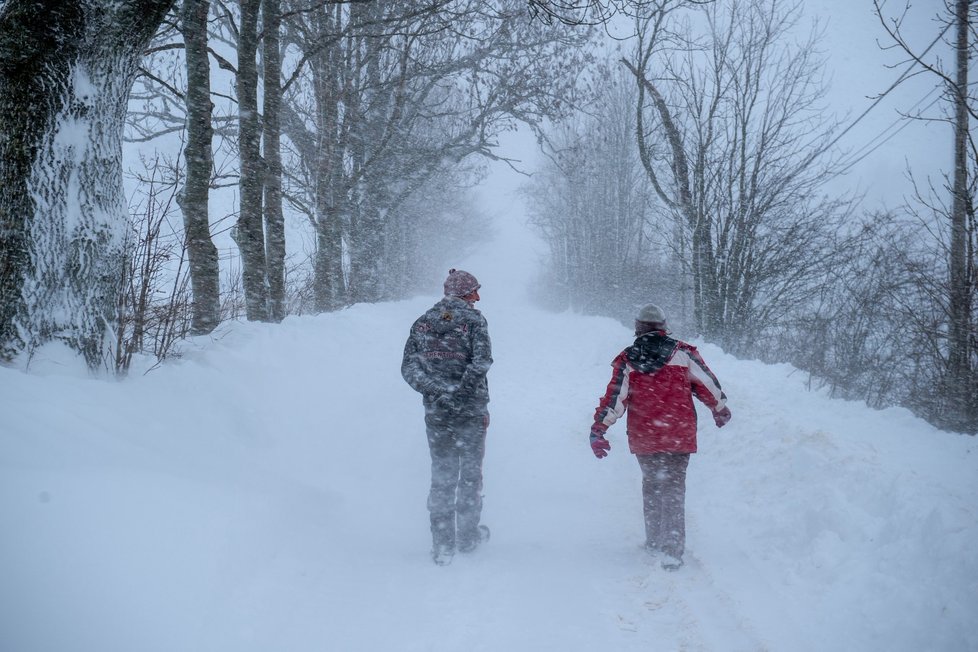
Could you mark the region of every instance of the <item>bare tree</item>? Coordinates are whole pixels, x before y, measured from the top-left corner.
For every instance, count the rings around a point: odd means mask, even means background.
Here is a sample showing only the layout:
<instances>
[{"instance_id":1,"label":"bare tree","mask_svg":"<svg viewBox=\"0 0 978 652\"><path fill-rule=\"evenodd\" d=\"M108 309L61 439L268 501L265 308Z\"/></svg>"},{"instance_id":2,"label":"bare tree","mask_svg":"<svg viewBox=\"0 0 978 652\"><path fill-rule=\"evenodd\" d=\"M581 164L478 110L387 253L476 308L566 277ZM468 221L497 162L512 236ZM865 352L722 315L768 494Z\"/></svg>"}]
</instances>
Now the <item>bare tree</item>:
<instances>
[{"instance_id":1,"label":"bare tree","mask_svg":"<svg viewBox=\"0 0 978 652\"><path fill-rule=\"evenodd\" d=\"M122 273L122 289L118 301L119 322L116 332L115 368L119 374L127 374L136 355L150 355L158 362L169 356L175 344L192 332L192 308L190 304L190 279L187 241L168 228L182 174L175 162L157 157L148 164L149 177L141 179L137 198L131 208L132 219L124 243L124 261Z\"/></svg>"},{"instance_id":2,"label":"bare tree","mask_svg":"<svg viewBox=\"0 0 978 652\"><path fill-rule=\"evenodd\" d=\"M650 301L650 297L672 309L678 301L681 274L669 274L669 266L660 258L671 257L666 246L670 235L654 223L655 204L635 147L635 88L629 75L619 67L610 69L603 64L594 71L594 99L549 134L544 143L547 160L527 186L531 220L550 247L548 294L551 306L619 316L633 315L635 305Z\"/></svg>"},{"instance_id":3,"label":"bare tree","mask_svg":"<svg viewBox=\"0 0 978 652\"><path fill-rule=\"evenodd\" d=\"M127 100L139 58L174 0L143 0L124 3L88 0L74 2L9 0L0 5L0 148L0 359L8 363L52 340L60 340L83 355L90 368L106 367L111 354L122 259L121 251L126 214L121 177L121 141Z\"/></svg>"},{"instance_id":4,"label":"bare tree","mask_svg":"<svg viewBox=\"0 0 978 652\"><path fill-rule=\"evenodd\" d=\"M240 164L239 193L240 209L234 239L240 250L242 265L242 277L248 320L268 320L267 275L263 213L264 176L261 155L261 126L258 101L258 73L257 56L259 44L258 24L261 0L240 0L237 49L238 59L236 85L239 121L238 136Z\"/></svg>"},{"instance_id":5,"label":"bare tree","mask_svg":"<svg viewBox=\"0 0 978 652\"><path fill-rule=\"evenodd\" d=\"M290 44L297 48L308 67L286 75L293 106L285 111L284 129L297 150L303 167L316 185L305 192L311 199L319 246L315 263L320 310L332 309L350 301L371 301L387 295L385 271L378 267L393 234L398 233L399 206L435 176L444 173L472 155L492 157L495 135L520 120L534 125L566 108L574 88L579 55L569 46L582 43L587 34L564 36L529 20L522 2L488 3L479 0L459 2L374 3L353 7L329 6L302 13L287 21ZM342 267L344 251L349 254L349 271Z\"/></svg>"},{"instance_id":6,"label":"bare tree","mask_svg":"<svg viewBox=\"0 0 978 652\"><path fill-rule=\"evenodd\" d=\"M809 299L837 251L836 232L848 210L847 200L827 198L819 190L833 167L827 156L835 126L821 118L819 100L825 92L820 83L815 34L808 42L794 47L786 37L800 13L797 3L768 0L761 2L733 2L701 9L708 32L700 39L679 17L680 3L664 3L660 14L637 20L637 44L633 57L621 60L634 77L638 87L636 131L640 155L653 189L678 221L689 246L696 329L703 335L736 351L745 343L746 334L782 316L790 304Z\"/></svg>"},{"instance_id":7,"label":"bare tree","mask_svg":"<svg viewBox=\"0 0 978 652\"><path fill-rule=\"evenodd\" d=\"M281 0L262 0L262 23L263 27L262 54L264 91L262 119L263 125L264 182L264 212L266 269L269 297L269 319L280 322L286 314L285 262L286 258L285 219L283 211L281 138L282 66L281 51L282 9Z\"/></svg>"},{"instance_id":8,"label":"bare tree","mask_svg":"<svg viewBox=\"0 0 978 652\"><path fill-rule=\"evenodd\" d=\"M883 27L896 47L902 50L913 64L936 76L945 86L945 95L953 131L952 151L953 171L946 188L951 199L949 212L935 211L936 215L945 215L950 227L946 253L947 267L946 295L938 302L946 307L946 350L943 357L946 372L941 384L946 403L940 423L954 430L974 432L978 418L978 341L975 312L978 294L978 268L975 256L976 237L974 207L976 173L974 163L976 148L970 132L970 119L975 116L976 97L969 87L969 61L978 50L972 38L974 10L968 0L955 0L946 3L945 27L935 42L949 32L955 35L951 44L954 54L954 68L948 71L940 60L928 61L925 57L930 48L921 52L910 46L902 30L909 5L895 18L887 18L885 11L886 0L874 0L874 7Z\"/></svg>"},{"instance_id":9,"label":"bare tree","mask_svg":"<svg viewBox=\"0 0 978 652\"><path fill-rule=\"evenodd\" d=\"M208 203L213 165L212 145L213 137L211 88L207 30L210 0L183 0L181 11L181 31L184 39L187 76L186 105L186 145L184 154L186 163L186 179L182 193L177 198L183 213L193 292L193 331L198 334L211 332L220 322L220 293L218 253L211 237Z\"/></svg>"},{"instance_id":10,"label":"bare tree","mask_svg":"<svg viewBox=\"0 0 978 652\"><path fill-rule=\"evenodd\" d=\"M633 17L654 15L670 4L670 0L528 0L531 15L549 24L557 22L572 26L607 24L617 16ZM715 0L684 0L688 5L703 5L715 2Z\"/></svg>"},{"instance_id":11,"label":"bare tree","mask_svg":"<svg viewBox=\"0 0 978 652\"><path fill-rule=\"evenodd\" d=\"M314 280L314 303L318 311L334 310L342 305L345 289L342 265L342 198L337 191L341 186L343 171L342 144L346 141L341 98L342 80L340 76L343 60L340 42L344 29L344 11L343 6L323 4L295 14L286 24L288 44L295 46L300 53L299 63L288 77L284 87L291 100L283 109L283 127L298 153L312 186L308 191L311 220L315 228L316 252L313 260ZM307 96L297 88L303 82L307 83L311 103L304 106L302 100Z\"/></svg>"}]
</instances>

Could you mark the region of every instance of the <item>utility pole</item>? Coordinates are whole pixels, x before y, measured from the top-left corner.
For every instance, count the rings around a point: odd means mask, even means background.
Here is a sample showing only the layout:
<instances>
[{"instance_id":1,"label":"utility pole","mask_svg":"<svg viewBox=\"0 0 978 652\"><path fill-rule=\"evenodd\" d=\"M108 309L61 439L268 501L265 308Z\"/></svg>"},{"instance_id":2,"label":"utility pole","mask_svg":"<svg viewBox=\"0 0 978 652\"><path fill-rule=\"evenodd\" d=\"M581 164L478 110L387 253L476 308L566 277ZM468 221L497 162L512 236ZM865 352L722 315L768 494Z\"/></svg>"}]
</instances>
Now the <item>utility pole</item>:
<instances>
[{"instance_id":1,"label":"utility pole","mask_svg":"<svg viewBox=\"0 0 978 652\"><path fill-rule=\"evenodd\" d=\"M969 339L972 331L971 296L967 250L968 235L967 226L968 204L968 145L969 127L968 94L969 8L970 0L956 0L955 17L957 31L956 46L956 69L955 82L952 88L954 107L954 163L950 242L949 281L948 386L951 414L947 415L951 426L960 431L969 429L975 401L970 355Z\"/></svg>"}]
</instances>

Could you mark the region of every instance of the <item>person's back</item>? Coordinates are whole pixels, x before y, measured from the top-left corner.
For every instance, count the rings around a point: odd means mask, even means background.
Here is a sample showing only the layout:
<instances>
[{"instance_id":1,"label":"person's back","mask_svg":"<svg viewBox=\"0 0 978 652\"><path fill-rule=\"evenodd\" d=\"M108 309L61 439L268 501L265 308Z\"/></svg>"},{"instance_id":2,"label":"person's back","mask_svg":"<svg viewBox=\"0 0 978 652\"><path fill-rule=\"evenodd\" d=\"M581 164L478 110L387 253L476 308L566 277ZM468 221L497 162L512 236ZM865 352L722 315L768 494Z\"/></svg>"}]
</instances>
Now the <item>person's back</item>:
<instances>
[{"instance_id":1,"label":"person's back","mask_svg":"<svg viewBox=\"0 0 978 652\"><path fill-rule=\"evenodd\" d=\"M437 303L413 323L402 362L402 375L411 387L422 394L426 409L430 409L436 401L450 399L461 409L470 414L483 413L489 400L488 385L485 375L492 361L487 322L480 312L460 297L447 296Z\"/></svg>"},{"instance_id":2,"label":"person's back","mask_svg":"<svg viewBox=\"0 0 978 652\"><path fill-rule=\"evenodd\" d=\"M489 417L487 407L489 396L486 375L492 363L491 347L486 320L473 304L480 299L478 281L469 273L452 269L445 283L445 297L415 321L405 345L401 370L405 381L423 396L426 430L432 464L431 488L428 499L432 537L432 559L439 565L449 564L455 551L471 552L488 537L488 528L480 524L482 501L482 465Z\"/></svg>"},{"instance_id":3,"label":"person's back","mask_svg":"<svg viewBox=\"0 0 978 652\"><path fill-rule=\"evenodd\" d=\"M697 417L693 401L694 396L711 408L721 409L725 400L717 380L693 346L668 336L664 330L651 330L638 336L632 345L623 350L612 364L621 371L621 385L618 392L609 395L599 419L604 425L611 425L627 409L627 427L630 451L635 454L696 452Z\"/></svg>"},{"instance_id":4,"label":"person's back","mask_svg":"<svg viewBox=\"0 0 978 652\"><path fill-rule=\"evenodd\" d=\"M641 309L635 323L635 341L614 358L612 377L596 409L590 435L591 448L598 459L607 456L610 444L605 437L607 430L627 411L627 435L630 451L636 455L643 477L643 506L646 529L646 550L655 555L662 555L662 567L673 570L681 567L685 544L685 479L690 456L697 448L697 423L694 396L711 409L718 428L727 423L731 416L721 385L693 346L668 336L663 311L652 303Z\"/></svg>"}]
</instances>

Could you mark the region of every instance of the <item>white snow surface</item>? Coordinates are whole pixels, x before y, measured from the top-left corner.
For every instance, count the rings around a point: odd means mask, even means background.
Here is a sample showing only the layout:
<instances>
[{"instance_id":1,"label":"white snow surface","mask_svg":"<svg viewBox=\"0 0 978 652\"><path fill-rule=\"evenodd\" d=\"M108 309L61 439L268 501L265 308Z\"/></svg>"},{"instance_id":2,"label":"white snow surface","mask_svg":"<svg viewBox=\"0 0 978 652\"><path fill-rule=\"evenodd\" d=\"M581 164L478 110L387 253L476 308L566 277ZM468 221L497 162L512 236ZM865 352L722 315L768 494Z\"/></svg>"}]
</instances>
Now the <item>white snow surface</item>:
<instances>
[{"instance_id":1,"label":"white snow surface","mask_svg":"<svg viewBox=\"0 0 978 652\"><path fill-rule=\"evenodd\" d=\"M610 361L631 339L629 329L610 319L539 311L521 290L533 249L524 241L510 241L465 262L480 280L494 348L483 517L493 534L487 545L443 568L431 563L426 499L430 470L420 399L399 377L402 347L412 320L439 297L354 307L334 314L289 318L280 325L237 323L186 344L182 358L121 382L91 379L53 358L30 374L0 368L0 650L7 652L495 651L500 650L910 651L978 649L978 555L978 452L975 438L940 432L901 408L877 411L806 389L806 376L790 367L735 359L711 344L699 346L728 395L734 419L721 431L701 412L700 452L692 457L688 477L686 566L672 574L644 554L639 469L625 443L623 423L611 428L611 457L596 461L586 441L594 407L610 376Z\"/></svg>"},{"instance_id":2,"label":"white snow surface","mask_svg":"<svg viewBox=\"0 0 978 652\"><path fill-rule=\"evenodd\" d=\"M66 350L50 345L32 361L30 374L0 367L0 652L631 651L978 651L978 452L975 438L941 432L901 409L875 410L808 390L804 374L790 367L735 359L712 345L699 346L727 393L734 420L720 431L703 410L699 450L688 471L686 566L670 574L644 554L638 466L627 451L623 423L611 428L611 457L595 460L586 441L594 407L608 380L612 357L631 341L629 329L610 319L541 312L527 301L524 290L534 252L523 239L503 239L492 249L459 264L479 276L496 361L490 373L492 419L485 463L485 522L493 529L491 542L445 567L432 565L426 506L430 468L419 398L399 377L402 346L412 320L437 299L439 279L431 279L432 295L401 302L358 306L330 315L289 318L281 325L236 323L185 344L182 357L120 382L90 379ZM835 90L858 113L899 74L881 71L875 20L864 3L833 3L828 15L828 52L848 65L834 67ZM905 160L923 154L944 161L948 136L913 125L914 140L889 143L860 166L873 193L898 202ZM842 144L857 149L934 85L919 76L920 89L903 85ZM918 20L919 44L931 41L934 24Z\"/></svg>"}]
</instances>

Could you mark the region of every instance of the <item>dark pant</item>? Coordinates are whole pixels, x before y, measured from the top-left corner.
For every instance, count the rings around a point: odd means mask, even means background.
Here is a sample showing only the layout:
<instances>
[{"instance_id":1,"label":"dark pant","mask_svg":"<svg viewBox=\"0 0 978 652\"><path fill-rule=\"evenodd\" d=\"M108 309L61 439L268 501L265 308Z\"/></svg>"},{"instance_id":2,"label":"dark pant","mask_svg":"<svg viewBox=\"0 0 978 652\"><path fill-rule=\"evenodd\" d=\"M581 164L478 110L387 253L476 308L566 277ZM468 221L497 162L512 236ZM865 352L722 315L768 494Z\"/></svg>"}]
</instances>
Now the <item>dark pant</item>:
<instances>
[{"instance_id":1,"label":"dark pant","mask_svg":"<svg viewBox=\"0 0 978 652\"><path fill-rule=\"evenodd\" d=\"M463 546L477 540L482 506L482 465L485 451L486 423L487 417L483 415L470 416L434 411L426 415L427 434L432 463L431 486L428 501L433 542L436 547L444 546L454 548L456 544Z\"/></svg>"},{"instance_id":2,"label":"dark pant","mask_svg":"<svg viewBox=\"0 0 978 652\"><path fill-rule=\"evenodd\" d=\"M686 473L690 454L660 453L648 455L637 455L643 478L643 500L647 547L681 559L684 552L685 542L685 485Z\"/></svg>"}]
</instances>

